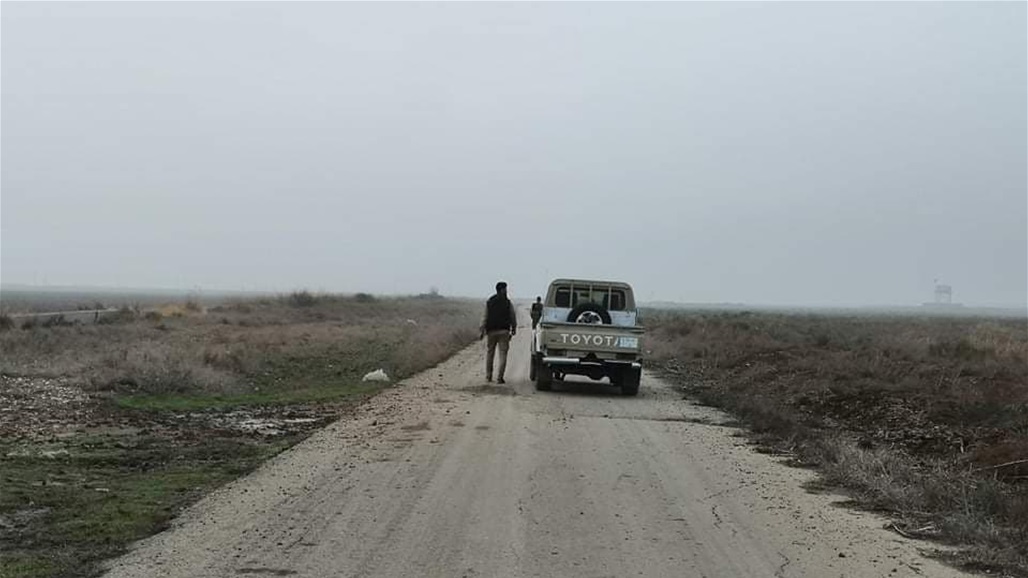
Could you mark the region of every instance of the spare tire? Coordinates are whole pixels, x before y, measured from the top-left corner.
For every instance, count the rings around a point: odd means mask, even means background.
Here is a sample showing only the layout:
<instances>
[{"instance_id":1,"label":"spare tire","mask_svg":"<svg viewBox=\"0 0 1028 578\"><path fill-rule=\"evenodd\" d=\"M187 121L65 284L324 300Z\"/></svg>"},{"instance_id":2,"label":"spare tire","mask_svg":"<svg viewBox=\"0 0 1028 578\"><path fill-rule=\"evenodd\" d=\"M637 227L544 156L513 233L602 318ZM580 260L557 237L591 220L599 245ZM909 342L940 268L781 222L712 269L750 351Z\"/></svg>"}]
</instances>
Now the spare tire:
<instances>
[{"instance_id":1,"label":"spare tire","mask_svg":"<svg viewBox=\"0 0 1028 578\"><path fill-rule=\"evenodd\" d=\"M607 324L611 324L611 318L609 312L599 304L589 302L587 303L582 303L572 309L567 318L567 321L572 323Z\"/></svg>"}]
</instances>

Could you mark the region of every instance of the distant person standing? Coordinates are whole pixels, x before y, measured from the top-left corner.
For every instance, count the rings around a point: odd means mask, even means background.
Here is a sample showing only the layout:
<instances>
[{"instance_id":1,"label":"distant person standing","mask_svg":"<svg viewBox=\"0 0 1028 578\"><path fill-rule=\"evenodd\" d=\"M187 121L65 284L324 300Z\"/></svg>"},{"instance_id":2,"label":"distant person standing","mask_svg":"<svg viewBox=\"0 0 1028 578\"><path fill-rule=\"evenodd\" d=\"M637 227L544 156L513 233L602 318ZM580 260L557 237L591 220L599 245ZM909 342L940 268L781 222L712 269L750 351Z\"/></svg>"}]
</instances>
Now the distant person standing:
<instances>
[{"instance_id":1,"label":"distant person standing","mask_svg":"<svg viewBox=\"0 0 1028 578\"><path fill-rule=\"evenodd\" d=\"M495 351L499 347L499 364L496 383L503 384L510 339L515 335L517 326L516 315L513 305L507 296L507 282L500 281L496 285L496 293L487 300L486 306L480 331L482 337L487 337L486 377L488 381L492 381Z\"/></svg>"},{"instance_id":2,"label":"distant person standing","mask_svg":"<svg viewBox=\"0 0 1028 578\"><path fill-rule=\"evenodd\" d=\"M531 313L532 329L535 330L541 318L543 311L543 304L540 297L537 296L536 302L533 303L531 307Z\"/></svg>"}]
</instances>

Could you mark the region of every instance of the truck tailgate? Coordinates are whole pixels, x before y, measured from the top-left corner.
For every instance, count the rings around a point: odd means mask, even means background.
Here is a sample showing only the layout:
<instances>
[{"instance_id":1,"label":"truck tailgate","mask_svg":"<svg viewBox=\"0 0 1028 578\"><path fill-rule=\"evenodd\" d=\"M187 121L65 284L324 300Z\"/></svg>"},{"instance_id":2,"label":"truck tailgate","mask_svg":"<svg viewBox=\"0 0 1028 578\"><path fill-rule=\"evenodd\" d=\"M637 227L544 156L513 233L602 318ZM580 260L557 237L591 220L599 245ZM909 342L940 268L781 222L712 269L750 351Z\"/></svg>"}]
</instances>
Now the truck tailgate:
<instances>
[{"instance_id":1,"label":"truck tailgate","mask_svg":"<svg viewBox=\"0 0 1028 578\"><path fill-rule=\"evenodd\" d=\"M541 327L541 342L547 349L571 349L581 351L624 353L638 352L641 347L641 340L644 330L640 327L622 327L607 325L596 325L569 323L544 323Z\"/></svg>"}]
</instances>

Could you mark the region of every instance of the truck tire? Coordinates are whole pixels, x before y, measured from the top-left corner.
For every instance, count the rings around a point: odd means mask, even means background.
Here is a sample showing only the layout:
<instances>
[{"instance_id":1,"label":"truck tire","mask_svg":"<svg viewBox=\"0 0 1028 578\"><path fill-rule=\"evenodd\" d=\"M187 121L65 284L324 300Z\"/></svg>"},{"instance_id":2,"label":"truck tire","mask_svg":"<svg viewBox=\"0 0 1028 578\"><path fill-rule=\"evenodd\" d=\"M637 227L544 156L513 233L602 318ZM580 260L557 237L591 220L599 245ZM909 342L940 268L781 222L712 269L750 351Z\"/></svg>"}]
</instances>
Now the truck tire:
<instances>
[{"instance_id":1,"label":"truck tire","mask_svg":"<svg viewBox=\"0 0 1028 578\"><path fill-rule=\"evenodd\" d=\"M535 389L539 391L550 391L552 388L553 373L551 369L539 361L536 371Z\"/></svg>"},{"instance_id":2,"label":"truck tire","mask_svg":"<svg viewBox=\"0 0 1028 578\"><path fill-rule=\"evenodd\" d=\"M605 308L598 304L589 302L590 303L582 303L572 309L566 320L571 323L596 323L596 320L600 320L602 324L611 325L611 317L609 313Z\"/></svg>"},{"instance_id":3,"label":"truck tire","mask_svg":"<svg viewBox=\"0 0 1028 578\"><path fill-rule=\"evenodd\" d=\"M641 378L641 369L626 369L617 381L620 386L622 395L627 396L636 396L639 390Z\"/></svg>"}]
</instances>

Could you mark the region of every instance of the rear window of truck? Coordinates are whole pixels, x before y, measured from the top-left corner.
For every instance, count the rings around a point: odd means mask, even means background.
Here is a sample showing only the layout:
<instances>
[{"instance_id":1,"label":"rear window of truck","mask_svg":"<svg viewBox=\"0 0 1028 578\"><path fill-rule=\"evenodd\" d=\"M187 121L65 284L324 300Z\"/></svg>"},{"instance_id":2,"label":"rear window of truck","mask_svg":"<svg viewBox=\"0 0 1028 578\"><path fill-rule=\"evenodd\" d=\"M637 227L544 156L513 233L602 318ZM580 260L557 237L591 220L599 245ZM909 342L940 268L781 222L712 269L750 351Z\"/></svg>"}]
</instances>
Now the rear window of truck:
<instances>
[{"instance_id":1,"label":"rear window of truck","mask_svg":"<svg viewBox=\"0 0 1028 578\"><path fill-rule=\"evenodd\" d=\"M596 303L610 311L623 311L626 307L625 295L623 290L606 287L583 287L557 286L554 306L572 308L584 303Z\"/></svg>"}]
</instances>

